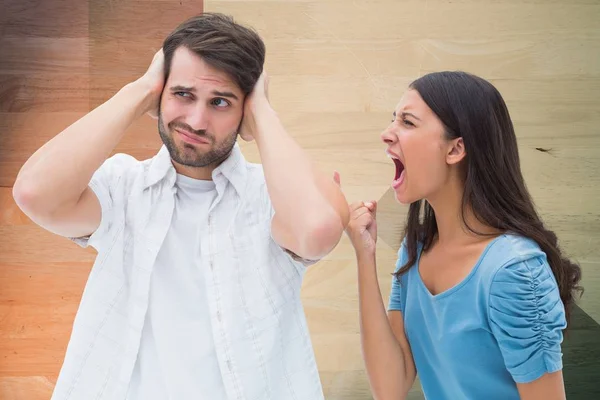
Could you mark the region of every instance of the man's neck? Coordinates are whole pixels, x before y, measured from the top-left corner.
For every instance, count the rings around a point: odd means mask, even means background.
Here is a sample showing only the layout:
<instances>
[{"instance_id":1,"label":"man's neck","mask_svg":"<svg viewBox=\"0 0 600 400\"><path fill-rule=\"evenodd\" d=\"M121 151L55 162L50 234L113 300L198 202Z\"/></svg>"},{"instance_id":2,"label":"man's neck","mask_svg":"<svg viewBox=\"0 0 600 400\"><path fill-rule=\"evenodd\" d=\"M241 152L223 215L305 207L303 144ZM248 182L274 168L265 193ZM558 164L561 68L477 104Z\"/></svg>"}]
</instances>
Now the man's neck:
<instances>
[{"instance_id":1,"label":"man's neck","mask_svg":"<svg viewBox=\"0 0 600 400\"><path fill-rule=\"evenodd\" d=\"M177 173L194 179L201 180L212 180L212 173L216 167L216 165L214 165L203 167L193 167L187 166L180 164L173 160L171 161Z\"/></svg>"}]
</instances>

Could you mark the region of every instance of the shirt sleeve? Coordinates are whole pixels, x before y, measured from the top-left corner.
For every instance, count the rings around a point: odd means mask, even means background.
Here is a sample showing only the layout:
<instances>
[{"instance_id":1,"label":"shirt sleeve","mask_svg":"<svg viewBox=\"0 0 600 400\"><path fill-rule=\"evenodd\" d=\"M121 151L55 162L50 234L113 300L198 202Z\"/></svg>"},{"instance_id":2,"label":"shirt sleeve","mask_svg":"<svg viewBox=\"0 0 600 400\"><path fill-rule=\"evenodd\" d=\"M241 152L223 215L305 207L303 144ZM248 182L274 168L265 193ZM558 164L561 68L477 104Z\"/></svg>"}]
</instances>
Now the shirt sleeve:
<instances>
[{"instance_id":1,"label":"shirt sleeve","mask_svg":"<svg viewBox=\"0 0 600 400\"><path fill-rule=\"evenodd\" d=\"M489 315L491 330L499 345L507 369L517 383L524 383L534 381L546 373L555 372L562 369L562 358L561 345L563 337L562 331L566 326L565 309L560 297L558 287L545 256L539 256L502 267L496 274L491 285L489 303Z\"/></svg>"},{"instance_id":2,"label":"shirt sleeve","mask_svg":"<svg viewBox=\"0 0 600 400\"><path fill-rule=\"evenodd\" d=\"M101 206L101 221L99 227L91 235L69 238L75 243L84 248L91 246L100 251L103 245L109 238L116 218L115 207L117 194L124 175L128 169L132 167L137 160L131 156L119 153L114 155L105 161L93 175L88 186L95 194Z\"/></svg>"},{"instance_id":3,"label":"shirt sleeve","mask_svg":"<svg viewBox=\"0 0 600 400\"><path fill-rule=\"evenodd\" d=\"M404 307L406 295L406 287L402 283L407 281L403 278L407 275L405 274L402 278L402 282L398 280L395 275L392 278L392 283L388 307L388 311L400 311L404 313ZM407 253L405 240L404 239L398 252L398 258L396 264L395 272L397 272L404 264L407 260Z\"/></svg>"}]
</instances>

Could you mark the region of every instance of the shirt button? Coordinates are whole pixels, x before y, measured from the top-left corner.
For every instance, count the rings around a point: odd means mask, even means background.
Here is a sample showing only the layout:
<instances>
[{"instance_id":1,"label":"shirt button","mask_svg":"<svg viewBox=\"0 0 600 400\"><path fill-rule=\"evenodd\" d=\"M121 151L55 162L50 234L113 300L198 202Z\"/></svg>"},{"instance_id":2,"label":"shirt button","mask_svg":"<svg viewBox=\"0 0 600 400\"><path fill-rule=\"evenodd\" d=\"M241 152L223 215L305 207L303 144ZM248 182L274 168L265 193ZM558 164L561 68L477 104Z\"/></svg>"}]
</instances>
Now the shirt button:
<instances>
[{"instance_id":1,"label":"shirt button","mask_svg":"<svg viewBox=\"0 0 600 400\"><path fill-rule=\"evenodd\" d=\"M217 311L217 319L220 323L221 321L221 315L220 311Z\"/></svg>"},{"instance_id":2,"label":"shirt button","mask_svg":"<svg viewBox=\"0 0 600 400\"><path fill-rule=\"evenodd\" d=\"M230 360L227 360L227 366L230 371L232 369L231 362Z\"/></svg>"}]
</instances>

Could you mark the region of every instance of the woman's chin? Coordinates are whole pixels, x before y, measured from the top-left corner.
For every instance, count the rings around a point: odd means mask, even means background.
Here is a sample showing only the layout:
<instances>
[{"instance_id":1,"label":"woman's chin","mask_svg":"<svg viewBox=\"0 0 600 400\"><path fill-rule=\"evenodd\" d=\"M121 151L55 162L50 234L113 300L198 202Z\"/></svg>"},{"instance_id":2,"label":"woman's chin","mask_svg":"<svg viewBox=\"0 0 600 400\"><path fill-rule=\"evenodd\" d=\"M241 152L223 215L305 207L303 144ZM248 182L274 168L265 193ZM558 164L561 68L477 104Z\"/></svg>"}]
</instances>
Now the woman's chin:
<instances>
[{"instance_id":1,"label":"woman's chin","mask_svg":"<svg viewBox=\"0 0 600 400\"><path fill-rule=\"evenodd\" d=\"M412 203L413 201L404 193L397 193L396 191L395 195L396 201L403 205L408 205Z\"/></svg>"},{"instance_id":2,"label":"woman's chin","mask_svg":"<svg viewBox=\"0 0 600 400\"><path fill-rule=\"evenodd\" d=\"M411 195L411 193L407 193L407 191L403 190L397 190L396 189L395 194L396 201L403 205L409 205L415 202L420 200L421 198L417 196ZM398 188L401 189L403 188Z\"/></svg>"}]
</instances>

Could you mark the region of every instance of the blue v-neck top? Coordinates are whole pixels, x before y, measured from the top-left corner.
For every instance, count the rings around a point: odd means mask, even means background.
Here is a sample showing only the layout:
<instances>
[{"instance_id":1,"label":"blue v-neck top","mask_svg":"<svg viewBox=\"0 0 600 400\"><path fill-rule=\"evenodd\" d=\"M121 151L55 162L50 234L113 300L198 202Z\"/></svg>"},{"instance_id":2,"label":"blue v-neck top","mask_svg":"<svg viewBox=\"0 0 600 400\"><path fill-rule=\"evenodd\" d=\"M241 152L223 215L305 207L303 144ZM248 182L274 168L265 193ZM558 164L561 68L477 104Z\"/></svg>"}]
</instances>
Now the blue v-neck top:
<instances>
[{"instance_id":1,"label":"blue v-neck top","mask_svg":"<svg viewBox=\"0 0 600 400\"><path fill-rule=\"evenodd\" d=\"M532 382L547 373L562 369L561 343L563 338L562 330L566 327L565 311L559 295L557 284L544 253L534 241L518 236L507 234L498 237L488 244L477 263L467 277L457 285L437 295L432 295L421 279L417 262L398 280L393 278L388 310L402 311L406 334L426 399L443 400L477 399L502 400L519 399L516 383ZM396 270L408 259L404 241L399 252Z\"/></svg>"}]
</instances>

